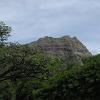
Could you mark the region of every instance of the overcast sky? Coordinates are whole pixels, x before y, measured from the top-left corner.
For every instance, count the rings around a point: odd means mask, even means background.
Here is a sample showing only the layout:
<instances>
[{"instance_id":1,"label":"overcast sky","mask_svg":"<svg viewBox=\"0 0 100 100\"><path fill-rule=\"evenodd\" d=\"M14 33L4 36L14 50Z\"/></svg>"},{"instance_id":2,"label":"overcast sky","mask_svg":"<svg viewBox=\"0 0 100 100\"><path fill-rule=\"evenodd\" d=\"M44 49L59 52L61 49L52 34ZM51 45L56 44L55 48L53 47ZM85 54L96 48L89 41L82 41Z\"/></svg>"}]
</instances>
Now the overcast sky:
<instances>
[{"instance_id":1,"label":"overcast sky","mask_svg":"<svg viewBox=\"0 0 100 100\"><path fill-rule=\"evenodd\" d=\"M86 45L88 49L94 53L100 53L100 44L99 46L100 40L100 0L0 0L0 20L5 21L6 24L12 27L13 31L12 30L12 35L10 38L11 41L17 41L21 43L25 43L33 41L41 37L46 36L51 36L58 37L66 35L69 35L78 37L80 41L81 41Z\"/></svg>"}]
</instances>

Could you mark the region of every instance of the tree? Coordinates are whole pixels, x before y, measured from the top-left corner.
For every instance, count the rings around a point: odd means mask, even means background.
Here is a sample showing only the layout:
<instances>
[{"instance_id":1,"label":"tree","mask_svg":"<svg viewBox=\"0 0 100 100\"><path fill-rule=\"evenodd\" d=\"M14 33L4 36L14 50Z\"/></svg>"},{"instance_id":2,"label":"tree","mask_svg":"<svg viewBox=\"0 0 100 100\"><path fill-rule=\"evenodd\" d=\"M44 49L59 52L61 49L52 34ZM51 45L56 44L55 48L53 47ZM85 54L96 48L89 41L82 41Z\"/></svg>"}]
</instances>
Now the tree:
<instances>
[{"instance_id":1,"label":"tree","mask_svg":"<svg viewBox=\"0 0 100 100\"><path fill-rule=\"evenodd\" d=\"M6 41L10 35L11 29L12 28L8 26L2 21L0 21L0 45L3 46L4 45L4 41Z\"/></svg>"},{"instance_id":2,"label":"tree","mask_svg":"<svg viewBox=\"0 0 100 100\"><path fill-rule=\"evenodd\" d=\"M3 53L4 49L2 48L3 49L2 52L3 54L0 55L0 66L1 66L0 70L1 68L0 73L0 81L9 79L13 81L16 81L17 79L30 78L40 78L40 75L41 77L44 72L45 74L46 69L45 69L47 66L47 61L45 57L43 56L41 56L43 55L38 53L40 52L35 51L31 51L31 49L27 47L23 46L19 47L21 46L17 46L13 47L15 46L11 47L12 46L8 47L5 52L6 53Z\"/></svg>"},{"instance_id":3,"label":"tree","mask_svg":"<svg viewBox=\"0 0 100 100\"><path fill-rule=\"evenodd\" d=\"M47 70L47 68L46 68L48 64L47 65L47 60L39 51L35 51L27 46L13 45L9 45L11 46L6 46L2 48L0 48L0 83L6 82L6 81L11 83L9 84L14 84L10 87L12 87L14 92L9 91L9 93L13 94L16 99L11 99L14 100L24 100L21 98L32 98L32 94L29 93L33 91L28 90L25 88L24 88L26 84L26 82L28 82L32 80L38 79L39 80L45 80L44 74L46 74ZM6 93L0 93L2 94L8 98L6 95ZM4 90L6 90L5 86L3 89ZM29 99L27 100L31 100L33 99ZM8 92L7 95L9 95ZM2 99L5 100L7 99Z\"/></svg>"}]
</instances>

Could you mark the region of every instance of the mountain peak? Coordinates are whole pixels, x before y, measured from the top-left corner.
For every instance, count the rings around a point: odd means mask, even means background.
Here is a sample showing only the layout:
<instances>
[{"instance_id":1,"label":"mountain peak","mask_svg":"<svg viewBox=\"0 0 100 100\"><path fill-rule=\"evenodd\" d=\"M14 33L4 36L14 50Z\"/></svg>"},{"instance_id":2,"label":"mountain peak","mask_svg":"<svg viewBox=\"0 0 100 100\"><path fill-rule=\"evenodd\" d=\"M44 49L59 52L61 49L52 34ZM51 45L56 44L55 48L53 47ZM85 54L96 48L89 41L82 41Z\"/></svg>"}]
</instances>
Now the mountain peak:
<instances>
[{"instance_id":1,"label":"mountain peak","mask_svg":"<svg viewBox=\"0 0 100 100\"><path fill-rule=\"evenodd\" d=\"M64 36L60 38L56 38L45 36L47 37L41 38L40 39L36 41L31 43L30 45L31 47L35 47L41 49L44 53L45 55L49 56L53 56L57 57L62 58L68 63L70 62L71 64L74 60L74 62L81 62L81 60L83 57L87 57L92 55L86 47L86 46L81 43L77 38L77 37Z\"/></svg>"}]
</instances>

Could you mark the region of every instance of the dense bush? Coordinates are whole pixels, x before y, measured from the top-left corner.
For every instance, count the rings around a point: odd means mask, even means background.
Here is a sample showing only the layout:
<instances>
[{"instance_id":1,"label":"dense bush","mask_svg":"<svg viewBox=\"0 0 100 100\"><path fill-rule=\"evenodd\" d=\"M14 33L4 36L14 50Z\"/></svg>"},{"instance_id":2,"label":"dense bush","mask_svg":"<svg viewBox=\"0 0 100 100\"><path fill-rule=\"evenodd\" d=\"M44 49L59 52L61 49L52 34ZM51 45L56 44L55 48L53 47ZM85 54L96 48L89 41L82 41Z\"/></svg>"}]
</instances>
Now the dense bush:
<instances>
[{"instance_id":1,"label":"dense bush","mask_svg":"<svg viewBox=\"0 0 100 100\"><path fill-rule=\"evenodd\" d=\"M43 99L41 100L99 100L100 98L100 55L96 55L98 56L91 57L84 60L84 66L76 66L71 69L70 69L66 71L62 74L58 76L55 78L50 79L49 81L50 83L48 87L46 88L41 89L38 93L40 95L36 95L41 98Z\"/></svg>"}]
</instances>

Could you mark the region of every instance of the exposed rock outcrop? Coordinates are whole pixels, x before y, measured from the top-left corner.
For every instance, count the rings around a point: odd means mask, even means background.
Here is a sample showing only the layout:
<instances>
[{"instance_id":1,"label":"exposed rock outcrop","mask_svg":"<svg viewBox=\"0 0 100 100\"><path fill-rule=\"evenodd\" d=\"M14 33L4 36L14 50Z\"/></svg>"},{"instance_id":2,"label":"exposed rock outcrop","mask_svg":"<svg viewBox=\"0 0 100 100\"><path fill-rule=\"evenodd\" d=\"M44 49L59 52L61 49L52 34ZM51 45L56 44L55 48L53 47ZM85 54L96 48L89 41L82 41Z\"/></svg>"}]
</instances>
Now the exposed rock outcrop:
<instances>
[{"instance_id":1,"label":"exposed rock outcrop","mask_svg":"<svg viewBox=\"0 0 100 100\"><path fill-rule=\"evenodd\" d=\"M67 64L82 63L81 60L83 57L87 57L92 55L84 45L75 37L66 36L59 38L55 38L49 37L45 36L47 37L41 38L37 41L31 43L30 46L41 49L44 53L45 54L48 56L52 56L60 58L64 60Z\"/></svg>"}]
</instances>

